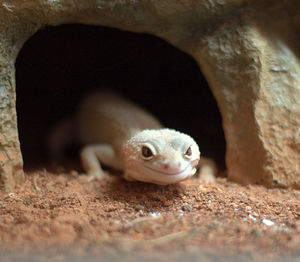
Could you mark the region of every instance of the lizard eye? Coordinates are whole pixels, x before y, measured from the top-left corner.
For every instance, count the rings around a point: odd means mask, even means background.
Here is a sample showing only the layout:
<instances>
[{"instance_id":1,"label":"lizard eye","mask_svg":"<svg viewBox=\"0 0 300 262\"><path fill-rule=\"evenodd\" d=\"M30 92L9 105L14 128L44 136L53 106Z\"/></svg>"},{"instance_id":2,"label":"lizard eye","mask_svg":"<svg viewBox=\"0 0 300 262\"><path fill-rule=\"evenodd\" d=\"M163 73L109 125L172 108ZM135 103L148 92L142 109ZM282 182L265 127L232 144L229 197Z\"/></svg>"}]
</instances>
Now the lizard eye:
<instances>
[{"instance_id":1,"label":"lizard eye","mask_svg":"<svg viewBox=\"0 0 300 262\"><path fill-rule=\"evenodd\" d=\"M192 152L191 145L186 151L184 155L186 158L190 158L192 156Z\"/></svg>"},{"instance_id":2,"label":"lizard eye","mask_svg":"<svg viewBox=\"0 0 300 262\"><path fill-rule=\"evenodd\" d=\"M142 152L142 158L145 160L149 160L153 158L154 156L154 155L151 149L148 147L144 145L145 146L142 146L141 154Z\"/></svg>"}]
</instances>

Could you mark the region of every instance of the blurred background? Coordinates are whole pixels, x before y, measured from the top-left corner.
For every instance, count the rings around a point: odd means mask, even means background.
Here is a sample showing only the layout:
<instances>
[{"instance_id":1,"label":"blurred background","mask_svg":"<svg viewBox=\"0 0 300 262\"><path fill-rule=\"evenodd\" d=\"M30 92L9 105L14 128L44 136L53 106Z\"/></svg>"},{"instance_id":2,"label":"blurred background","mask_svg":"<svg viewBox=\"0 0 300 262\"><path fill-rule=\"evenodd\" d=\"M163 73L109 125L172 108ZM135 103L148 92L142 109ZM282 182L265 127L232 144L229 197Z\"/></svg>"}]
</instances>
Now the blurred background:
<instances>
[{"instance_id":1,"label":"blurred background","mask_svg":"<svg viewBox=\"0 0 300 262\"><path fill-rule=\"evenodd\" d=\"M220 169L224 170L225 143L220 114L215 100L202 73L194 59L161 39L150 35L126 32L106 27L78 25L65 25L54 27L48 27L35 34L24 46L20 53L16 62L17 102L18 125L22 151L24 159L25 169L32 169L47 165L50 161L46 146L46 140L53 127L62 119L74 113L80 100L88 93L101 88L109 88L118 92L145 108L158 118L166 127L173 128L191 135L198 143L203 156L214 158ZM78 160L78 147L69 155Z\"/></svg>"}]
</instances>

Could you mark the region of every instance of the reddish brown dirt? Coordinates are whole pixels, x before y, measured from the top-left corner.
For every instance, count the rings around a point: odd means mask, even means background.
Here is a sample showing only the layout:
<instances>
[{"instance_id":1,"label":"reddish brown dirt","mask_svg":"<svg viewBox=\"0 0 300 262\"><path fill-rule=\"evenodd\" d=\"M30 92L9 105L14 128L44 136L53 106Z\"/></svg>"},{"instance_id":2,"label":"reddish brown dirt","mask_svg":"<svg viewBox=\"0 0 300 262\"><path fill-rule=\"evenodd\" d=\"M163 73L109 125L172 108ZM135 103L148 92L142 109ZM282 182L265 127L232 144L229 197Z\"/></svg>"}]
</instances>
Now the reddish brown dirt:
<instances>
[{"instance_id":1,"label":"reddish brown dirt","mask_svg":"<svg viewBox=\"0 0 300 262\"><path fill-rule=\"evenodd\" d=\"M261 186L240 186L220 178L215 185L201 185L197 179L192 179L180 185L166 186L158 186L150 184L126 182L115 176L101 181L88 182L84 176L79 176L75 171L68 174L54 175L47 172L38 171L27 175L25 185L17 188L13 193L0 193L0 241L2 261L8 261L13 258L39 254L39 261L42 261L41 257L52 256L53 261L64 261L66 256L81 257L107 257L121 254L124 258L137 252L140 257L150 257L156 255L167 260L174 261L175 254L189 254L185 258L194 256L193 262L198 258L209 260L211 253L217 262L224 257L240 257L263 258L262 261L267 258L275 259L293 257L296 261L300 256L300 192L296 190L274 189L267 189Z\"/></svg>"}]
</instances>

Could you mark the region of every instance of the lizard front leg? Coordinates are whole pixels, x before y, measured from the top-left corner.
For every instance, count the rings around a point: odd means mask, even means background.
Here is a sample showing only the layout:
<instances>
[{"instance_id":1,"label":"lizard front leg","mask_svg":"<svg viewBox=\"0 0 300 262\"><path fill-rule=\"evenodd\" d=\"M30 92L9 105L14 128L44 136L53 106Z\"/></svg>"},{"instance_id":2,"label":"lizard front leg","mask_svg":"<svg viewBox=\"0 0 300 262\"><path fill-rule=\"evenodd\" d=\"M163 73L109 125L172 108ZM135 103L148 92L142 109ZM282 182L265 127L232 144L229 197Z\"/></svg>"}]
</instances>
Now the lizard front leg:
<instances>
[{"instance_id":1,"label":"lizard front leg","mask_svg":"<svg viewBox=\"0 0 300 262\"><path fill-rule=\"evenodd\" d=\"M198 165L199 169L198 172L200 181L203 183L207 184L214 183L216 179L217 170L217 166L214 160L205 157L201 157Z\"/></svg>"},{"instance_id":2,"label":"lizard front leg","mask_svg":"<svg viewBox=\"0 0 300 262\"><path fill-rule=\"evenodd\" d=\"M101 166L100 162L108 166L114 167L116 159L115 152L112 146L111 146L107 144L94 144L92 145L88 145L83 148L80 153L81 160L83 168L87 172L89 181L96 179L102 179L105 175L105 174Z\"/></svg>"}]
</instances>

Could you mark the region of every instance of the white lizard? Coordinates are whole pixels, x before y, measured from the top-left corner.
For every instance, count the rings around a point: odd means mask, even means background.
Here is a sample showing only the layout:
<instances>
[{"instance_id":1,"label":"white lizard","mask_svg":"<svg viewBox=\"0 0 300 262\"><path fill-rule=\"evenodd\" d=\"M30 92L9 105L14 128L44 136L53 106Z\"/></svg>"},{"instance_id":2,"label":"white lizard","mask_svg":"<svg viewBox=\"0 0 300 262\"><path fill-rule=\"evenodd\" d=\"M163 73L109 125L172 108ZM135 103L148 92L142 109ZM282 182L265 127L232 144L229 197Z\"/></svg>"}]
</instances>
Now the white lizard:
<instances>
[{"instance_id":1,"label":"white lizard","mask_svg":"<svg viewBox=\"0 0 300 262\"><path fill-rule=\"evenodd\" d=\"M78 130L78 137L81 143L85 145L80 154L83 167L91 179L96 178L103 178L105 175L100 163L118 170L124 171L124 179L131 181L137 180L139 181L153 183L161 185L173 184L187 179L194 175L200 158L200 152L197 144L190 136L174 130L173 129L163 128L159 121L143 109L136 105L113 93L105 92L100 92L89 95L85 98L81 104L75 118ZM63 138L65 130L67 125L61 125L60 132L55 132L59 135L53 135L50 141L50 148L53 154L57 154L61 146L58 137ZM208 165L209 169L204 172L203 181L210 182L214 180L214 169Z\"/></svg>"}]
</instances>

